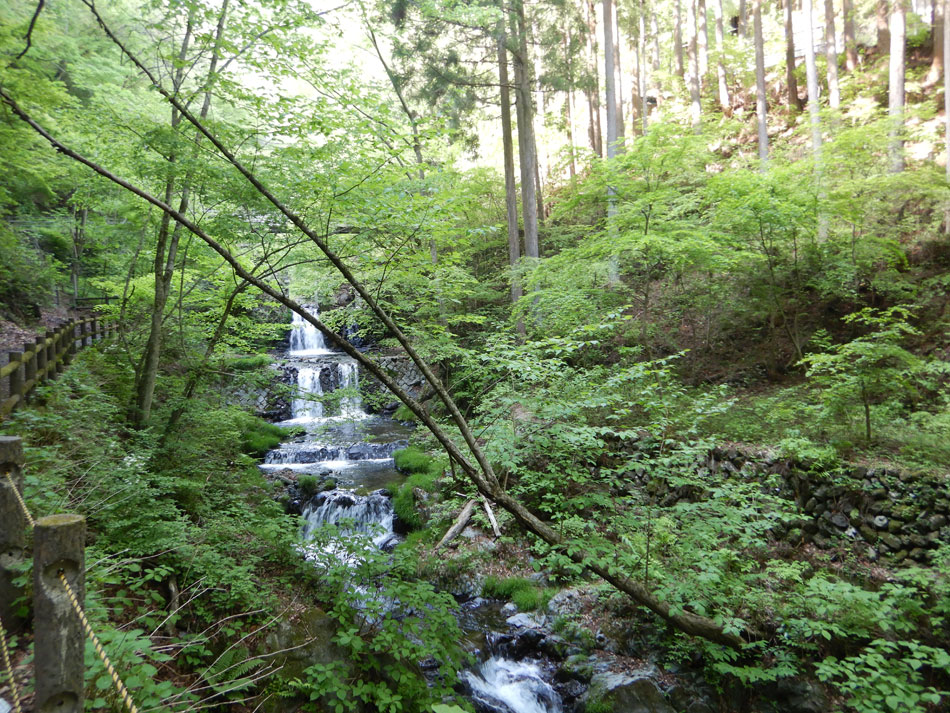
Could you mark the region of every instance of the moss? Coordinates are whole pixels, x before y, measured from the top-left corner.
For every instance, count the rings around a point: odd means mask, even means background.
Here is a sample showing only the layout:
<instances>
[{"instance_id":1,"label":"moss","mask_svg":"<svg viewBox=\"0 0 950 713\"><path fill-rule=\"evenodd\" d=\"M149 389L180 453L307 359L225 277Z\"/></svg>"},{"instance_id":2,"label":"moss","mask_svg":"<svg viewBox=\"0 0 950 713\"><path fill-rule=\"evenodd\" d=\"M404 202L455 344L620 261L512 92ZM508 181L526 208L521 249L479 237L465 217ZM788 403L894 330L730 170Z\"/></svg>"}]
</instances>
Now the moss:
<instances>
[{"instance_id":1,"label":"moss","mask_svg":"<svg viewBox=\"0 0 950 713\"><path fill-rule=\"evenodd\" d=\"M271 356L264 354L252 355L234 358L227 362L227 367L235 371L250 371L261 368L270 364L273 360Z\"/></svg>"},{"instance_id":2,"label":"moss","mask_svg":"<svg viewBox=\"0 0 950 713\"><path fill-rule=\"evenodd\" d=\"M238 421L240 432L241 451L253 457L261 457L268 451L276 447L291 434L288 430L259 418L246 414L242 414Z\"/></svg>"},{"instance_id":3,"label":"moss","mask_svg":"<svg viewBox=\"0 0 950 713\"><path fill-rule=\"evenodd\" d=\"M426 459L424 470L413 472L398 488L393 498L393 505L396 515L407 525L410 530L417 530L424 525L415 507L414 489L418 488L428 492L434 492L436 488L436 482L442 473L441 464L436 460L431 458L420 451L416 451ZM405 449L395 454L402 454L415 449ZM415 459L412 464L421 464L421 460Z\"/></svg>"},{"instance_id":4,"label":"moss","mask_svg":"<svg viewBox=\"0 0 950 713\"><path fill-rule=\"evenodd\" d=\"M301 475L298 479L298 489L304 497L310 498L318 492L319 484L317 477L312 475Z\"/></svg>"},{"instance_id":5,"label":"moss","mask_svg":"<svg viewBox=\"0 0 950 713\"><path fill-rule=\"evenodd\" d=\"M417 422L418 420L417 416L404 404L400 404L394 413L393 418L398 421L402 421Z\"/></svg>"},{"instance_id":6,"label":"moss","mask_svg":"<svg viewBox=\"0 0 950 713\"><path fill-rule=\"evenodd\" d=\"M521 611L530 611L545 608L553 595L553 591L547 588L539 587L530 580L522 577L500 578L493 576L487 576L483 584L482 592L484 596L511 600Z\"/></svg>"},{"instance_id":7,"label":"moss","mask_svg":"<svg viewBox=\"0 0 950 713\"><path fill-rule=\"evenodd\" d=\"M395 451L393 455L396 469L404 473L412 473L428 471L433 463L434 459L423 451L417 448L411 446L404 449Z\"/></svg>"}]
</instances>

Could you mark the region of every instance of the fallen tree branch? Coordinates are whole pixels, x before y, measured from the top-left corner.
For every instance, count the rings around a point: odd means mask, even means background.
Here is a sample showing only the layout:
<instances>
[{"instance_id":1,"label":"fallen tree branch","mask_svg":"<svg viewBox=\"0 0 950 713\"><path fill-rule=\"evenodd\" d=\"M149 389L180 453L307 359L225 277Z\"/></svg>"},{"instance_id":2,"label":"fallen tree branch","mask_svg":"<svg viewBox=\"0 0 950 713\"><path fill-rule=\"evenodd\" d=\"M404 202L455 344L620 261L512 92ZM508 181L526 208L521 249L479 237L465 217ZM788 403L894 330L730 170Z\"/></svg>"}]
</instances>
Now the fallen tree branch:
<instances>
[{"instance_id":1,"label":"fallen tree branch","mask_svg":"<svg viewBox=\"0 0 950 713\"><path fill-rule=\"evenodd\" d=\"M447 545L456 537L461 533L471 519L476 501L475 499L469 499L465 504L453 524L436 546L436 551Z\"/></svg>"}]
</instances>

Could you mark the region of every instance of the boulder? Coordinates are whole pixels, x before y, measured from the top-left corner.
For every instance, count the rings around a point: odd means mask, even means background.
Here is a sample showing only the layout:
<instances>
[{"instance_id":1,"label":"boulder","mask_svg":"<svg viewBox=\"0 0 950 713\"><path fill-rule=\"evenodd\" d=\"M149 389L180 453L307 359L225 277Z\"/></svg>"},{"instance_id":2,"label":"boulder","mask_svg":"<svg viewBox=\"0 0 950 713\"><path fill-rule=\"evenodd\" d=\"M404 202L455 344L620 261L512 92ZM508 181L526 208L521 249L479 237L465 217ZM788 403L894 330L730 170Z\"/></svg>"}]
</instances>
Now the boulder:
<instances>
[{"instance_id":1,"label":"boulder","mask_svg":"<svg viewBox=\"0 0 950 713\"><path fill-rule=\"evenodd\" d=\"M602 673L594 676L587 691L579 702L579 710L584 711L595 711L606 713L677 713L653 681L649 677L616 673Z\"/></svg>"}]
</instances>

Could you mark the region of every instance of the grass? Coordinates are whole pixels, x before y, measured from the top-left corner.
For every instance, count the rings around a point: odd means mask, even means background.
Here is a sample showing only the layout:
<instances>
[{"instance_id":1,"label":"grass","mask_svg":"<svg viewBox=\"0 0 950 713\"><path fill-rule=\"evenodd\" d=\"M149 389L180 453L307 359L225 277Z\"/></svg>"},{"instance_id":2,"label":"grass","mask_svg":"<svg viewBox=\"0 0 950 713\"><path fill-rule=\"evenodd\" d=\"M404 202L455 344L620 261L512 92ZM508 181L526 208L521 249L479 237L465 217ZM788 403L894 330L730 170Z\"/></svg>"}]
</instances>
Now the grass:
<instances>
[{"instance_id":1,"label":"grass","mask_svg":"<svg viewBox=\"0 0 950 713\"><path fill-rule=\"evenodd\" d=\"M418 420L417 416L404 404L400 404L393 415L394 420L401 421L417 422Z\"/></svg>"},{"instance_id":2,"label":"grass","mask_svg":"<svg viewBox=\"0 0 950 713\"><path fill-rule=\"evenodd\" d=\"M434 492L438 478L442 476L443 468L442 461L430 456L418 448L409 447L394 452L393 456L397 470L409 474L408 478L399 486L393 498L393 506L397 516L412 530L420 529L423 525L415 506L413 492L416 487L428 492Z\"/></svg>"},{"instance_id":3,"label":"grass","mask_svg":"<svg viewBox=\"0 0 950 713\"><path fill-rule=\"evenodd\" d=\"M261 457L268 451L276 447L292 433L287 429L268 422L260 418L250 415L242 415L239 422L241 451L253 457Z\"/></svg>"},{"instance_id":4,"label":"grass","mask_svg":"<svg viewBox=\"0 0 950 713\"><path fill-rule=\"evenodd\" d=\"M227 366L234 371L250 371L261 368L270 364L273 360L271 356L263 354L252 355L239 357L232 359L227 362Z\"/></svg>"},{"instance_id":5,"label":"grass","mask_svg":"<svg viewBox=\"0 0 950 713\"><path fill-rule=\"evenodd\" d=\"M489 575L485 580L482 589L483 595L492 598L507 599L511 601L522 611L531 611L545 608L555 592L551 589L537 586L533 581L523 577L501 578Z\"/></svg>"}]
</instances>

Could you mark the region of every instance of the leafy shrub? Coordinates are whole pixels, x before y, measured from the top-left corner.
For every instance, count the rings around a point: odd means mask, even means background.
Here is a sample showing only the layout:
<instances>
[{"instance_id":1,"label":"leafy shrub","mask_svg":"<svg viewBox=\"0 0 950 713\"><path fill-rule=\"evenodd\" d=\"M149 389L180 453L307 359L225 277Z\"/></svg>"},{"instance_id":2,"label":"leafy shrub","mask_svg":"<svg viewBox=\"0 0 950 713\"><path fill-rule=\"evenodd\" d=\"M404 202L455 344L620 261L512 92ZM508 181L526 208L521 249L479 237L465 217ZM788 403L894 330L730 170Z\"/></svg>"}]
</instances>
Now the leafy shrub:
<instances>
[{"instance_id":1,"label":"leafy shrub","mask_svg":"<svg viewBox=\"0 0 950 713\"><path fill-rule=\"evenodd\" d=\"M319 482L316 476L310 475L301 475L298 479L298 488L301 494L306 498L310 498L318 492L319 486Z\"/></svg>"},{"instance_id":2,"label":"leafy shrub","mask_svg":"<svg viewBox=\"0 0 950 713\"><path fill-rule=\"evenodd\" d=\"M227 367L236 371L252 371L269 365L274 359L270 356L265 354L249 355L232 359L227 362Z\"/></svg>"},{"instance_id":3,"label":"leafy shrub","mask_svg":"<svg viewBox=\"0 0 950 713\"><path fill-rule=\"evenodd\" d=\"M241 451L253 457L261 457L269 451L277 446L288 437L289 433L286 429L249 414L242 414L237 418L240 431Z\"/></svg>"},{"instance_id":4,"label":"leafy shrub","mask_svg":"<svg viewBox=\"0 0 950 713\"><path fill-rule=\"evenodd\" d=\"M433 458L421 450L411 446L404 449L398 450L393 453L394 462L397 470L404 473L412 473L428 471L433 462Z\"/></svg>"},{"instance_id":5,"label":"leafy shrub","mask_svg":"<svg viewBox=\"0 0 950 713\"><path fill-rule=\"evenodd\" d=\"M441 469L432 469L414 473L399 486L393 498L393 507L398 517L412 530L420 529L423 524L416 510L413 491L417 487L430 493L434 491L436 481L441 474Z\"/></svg>"}]
</instances>

